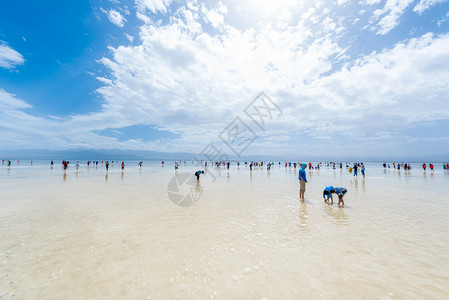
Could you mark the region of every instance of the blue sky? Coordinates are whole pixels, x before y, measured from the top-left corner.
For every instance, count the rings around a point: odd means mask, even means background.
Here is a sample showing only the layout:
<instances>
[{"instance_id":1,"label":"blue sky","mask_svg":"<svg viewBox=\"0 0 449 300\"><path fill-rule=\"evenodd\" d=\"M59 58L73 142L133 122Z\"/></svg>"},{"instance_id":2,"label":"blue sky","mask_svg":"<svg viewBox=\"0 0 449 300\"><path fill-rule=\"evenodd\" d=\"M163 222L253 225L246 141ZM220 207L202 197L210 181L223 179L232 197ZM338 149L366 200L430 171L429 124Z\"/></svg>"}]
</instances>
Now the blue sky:
<instances>
[{"instance_id":1,"label":"blue sky","mask_svg":"<svg viewBox=\"0 0 449 300\"><path fill-rule=\"evenodd\" d=\"M283 154L345 156L417 156L449 153L449 0L375 0L303 1L281 0L178 1L172 0L32 1L17 0L3 2L0 8L0 146L3 150L26 149L130 149L198 153L211 141L228 151L218 135L263 90L283 111L282 117L272 120L262 135L243 154Z\"/></svg>"}]
</instances>

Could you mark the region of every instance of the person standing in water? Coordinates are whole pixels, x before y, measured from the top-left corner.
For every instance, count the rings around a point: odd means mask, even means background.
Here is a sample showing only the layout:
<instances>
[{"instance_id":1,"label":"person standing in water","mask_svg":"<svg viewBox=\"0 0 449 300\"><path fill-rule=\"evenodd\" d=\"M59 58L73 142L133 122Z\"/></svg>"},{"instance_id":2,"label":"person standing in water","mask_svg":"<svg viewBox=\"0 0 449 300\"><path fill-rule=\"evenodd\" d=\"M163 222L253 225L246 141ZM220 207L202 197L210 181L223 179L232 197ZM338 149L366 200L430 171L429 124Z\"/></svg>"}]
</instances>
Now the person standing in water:
<instances>
[{"instance_id":1,"label":"person standing in water","mask_svg":"<svg viewBox=\"0 0 449 300\"><path fill-rule=\"evenodd\" d=\"M205 171L197 170L199 171L195 172L195 176L197 177L197 181L199 181L200 175L205 173L203 172Z\"/></svg>"},{"instance_id":2,"label":"person standing in water","mask_svg":"<svg viewBox=\"0 0 449 300\"><path fill-rule=\"evenodd\" d=\"M362 162L361 165L361 172L363 176L364 179L365 177L365 166Z\"/></svg>"},{"instance_id":3,"label":"person standing in water","mask_svg":"<svg viewBox=\"0 0 449 300\"><path fill-rule=\"evenodd\" d=\"M347 193L347 189L343 187L339 187L335 188L335 191L339 198L339 199L338 203L339 207L341 202L342 206L344 206L344 203L343 198L346 193Z\"/></svg>"},{"instance_id":4,"label":"person standing in water","mask_svg":"<svg viewBox=\"0 0 449 300\"><path fill-rule=\"evenodd\" d=\"M105 164L106 170L108 173L109 163L107 160Z\"/></svg>"},{"instance_id":5,"label":"person standing in water","mask_svg":"<svg viewBox=\"0 0 449 300\"><path fill-rule=\"evenodd\" d=\"M353 170L353 176L356 176L357 178L357 169L358 167L357 163L354 163Z\"/></svg>"},{"instance_id":6,"label":"person standing in water","mask_svg":"<svg viewBox=\"0 0 449 300\"><path fill-rule=\"evenodd\" d=\"M122 161L121 165L121 169L124 170L125 165L123 161Z\"/></svg>"},{"instance_id":7,"label":"person standing in water","mask_svg":"<svg viewBox=\"0 0 449 300\"><path fill-rule=\"evenodd\" d=\"M336 192L333 186L328 186L323 190L323 194L324 202L329 203L329 199L333 202L333 198L332 194Z\"/></svg>"},{"instance_id":8,"label":"person standing in water","mask_svg":"<svg viewBox=\"0 0 449 300\"><path fill-rule=\"evenodd\" d=\"M301 164L299 172L299 177L298 177L300 185L300 192L299 190L300 199L304 200L304 196L306 188L306 184L307 182L305 168L306 168L306 164Z\"/></svg>"}]
</instances>

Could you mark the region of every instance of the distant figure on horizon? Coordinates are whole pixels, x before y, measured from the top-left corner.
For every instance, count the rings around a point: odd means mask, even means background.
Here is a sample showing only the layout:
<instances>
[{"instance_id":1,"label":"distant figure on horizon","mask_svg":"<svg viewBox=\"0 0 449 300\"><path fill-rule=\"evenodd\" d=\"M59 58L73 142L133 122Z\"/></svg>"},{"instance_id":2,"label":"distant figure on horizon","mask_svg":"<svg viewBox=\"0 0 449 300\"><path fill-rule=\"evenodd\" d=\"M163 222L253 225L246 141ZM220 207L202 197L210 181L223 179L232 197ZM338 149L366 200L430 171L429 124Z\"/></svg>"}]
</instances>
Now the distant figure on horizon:
<instances>
[{"instance_id":1,"label":"distant figure on horizon","mask_svg":"<svg viewBox=\"0 0 449 300\"><path fill-rule=\"evenodd\" d=\"M307 182L305 170L306 166L306 164L301 164L298 177L300 185L300 192L299 190L300 199L304 200L304 196L306 188L306 184Z\"/></svg>"},{"instance_id":2,"label":"distant figure on horizon","mask_svg":"<svg viewBox=\"0 0 449 300\"><path fill-rule=\"evenodd\" d=\"M204 171L199 170L195 172L195 176L197 177L197 181L199 181L200 175L205 173L204 172Z\"/></svg>"},{"instance_id":3,"label":"distant figure on horizon","mask_svg":"<svg viewBox=\"0 0 449 300\"><path fill-rule=\"evenodd\" d=\"M143 162L143 161L140 161L138 164L141 169Z\"/></svg>"}]
</instances>

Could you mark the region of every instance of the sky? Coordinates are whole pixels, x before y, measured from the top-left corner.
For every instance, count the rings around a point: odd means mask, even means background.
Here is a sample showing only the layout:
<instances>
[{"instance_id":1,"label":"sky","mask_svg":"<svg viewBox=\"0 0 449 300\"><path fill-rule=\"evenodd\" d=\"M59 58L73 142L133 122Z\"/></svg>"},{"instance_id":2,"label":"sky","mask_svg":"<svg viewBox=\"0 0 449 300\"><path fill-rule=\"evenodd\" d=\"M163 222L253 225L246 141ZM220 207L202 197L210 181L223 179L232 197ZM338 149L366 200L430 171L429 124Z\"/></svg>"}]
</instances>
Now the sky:
<instances>
[{"instance_id":1,"label":"sky","mask_svg":"<svg viewBox=\"0 0 449 300\"><path fill-rule=\"evenodd\" d=\"M246 0L210 1L188 0L127 0L56 1L16 0L0 4L0 150L46 149L57 150L80 149L108 149L203 153L212 146L221 153L245 155L285 155L290 154L340 157L345 156L405 157L449 154L449 0L340 0L336 1ZM267 103L276 108L260 128L246 113L262 91ZM230 138L229 128L234 128L235 120L242 122L242 128L258 137L250 140Z\"/></svg>"}]
</instances>

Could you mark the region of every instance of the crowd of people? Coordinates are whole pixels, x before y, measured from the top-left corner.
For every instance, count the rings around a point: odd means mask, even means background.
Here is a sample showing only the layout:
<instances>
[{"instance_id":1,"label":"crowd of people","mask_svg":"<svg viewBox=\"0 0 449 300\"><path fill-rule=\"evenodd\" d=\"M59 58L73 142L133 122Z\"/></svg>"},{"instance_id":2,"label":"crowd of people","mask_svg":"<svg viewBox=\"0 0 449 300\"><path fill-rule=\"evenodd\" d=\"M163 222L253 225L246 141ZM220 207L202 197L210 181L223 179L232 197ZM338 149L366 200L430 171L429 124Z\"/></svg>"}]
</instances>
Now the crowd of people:
<instances>
[{"instance_id":1,"label":"crowd of people","mask_svg":"<svg viewBox=\"0 0 449 300\"><path fill-rule=\"evenodd\" d=\"M299 168L298 172L299 188L299 198L304 201L304 197L307 183L306 169L313 170L319 170L325 166L334 169L343 169L344 166L355 177L357 177L359 170L364 179L366 169L364 163L355 162L357 163L341 162L320 162L313 165L310 161L309 163L291 162L278 162L277 164L280 168L282 164L286 168ZM325 203L333 204L333 195L338 195L338 205L344 206L344 196L348 190L344 187L334 187L331 185L325 187L323 191L323 198ZM249 167L250 172L255 167L263 169L265 165L268 172L277 163L273 162L253 161L249 162L245 161L243 164ZM388 169L392 167L395 170L401 170L410 171L412 167L410 163L400 163L394 162L392 163L383 163L383 168ZM119 164L119 161L99 161L97 160L91 161L86 162L88 169L91 165L96 167L104 165L107 173L110 165ZM216 168L225 167L228 171L231 166L231 161L223 161L221 162L211 162ZM432 173L435 168L433 163L422 163L421 166L425 172L428 168ZM64 172L69 168L70 161L64 159L61 164ZM200 175L205 174L204 170L197 170L194 174L198 182L200 179ZM2 165L6 164L9 169L12 164L10 160L2 160ZM174 161L174 167L177 171L182 161ZM449 170L449 163L442 164L444 170ZM123 173L125 168L125 164L122 160L120 167ZM78 172L81 162L77 161L75 167ZM201 165L207 168L208 162L201 162ZM141 169L143 165L142 160L137 164ZM241 163L237 161L235 165L240 167ZM50 164L53 169L54 164L53 159ZM164 167L164 161L162 161L162 167ZM19 159L16 164L20 164ZM29 162L32 166L33 161ZM184 165L187 163L184 160Z\"/></svg>"}]
</instances>

